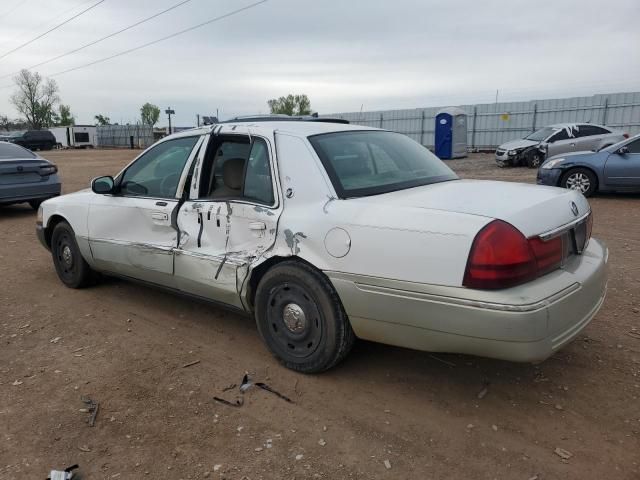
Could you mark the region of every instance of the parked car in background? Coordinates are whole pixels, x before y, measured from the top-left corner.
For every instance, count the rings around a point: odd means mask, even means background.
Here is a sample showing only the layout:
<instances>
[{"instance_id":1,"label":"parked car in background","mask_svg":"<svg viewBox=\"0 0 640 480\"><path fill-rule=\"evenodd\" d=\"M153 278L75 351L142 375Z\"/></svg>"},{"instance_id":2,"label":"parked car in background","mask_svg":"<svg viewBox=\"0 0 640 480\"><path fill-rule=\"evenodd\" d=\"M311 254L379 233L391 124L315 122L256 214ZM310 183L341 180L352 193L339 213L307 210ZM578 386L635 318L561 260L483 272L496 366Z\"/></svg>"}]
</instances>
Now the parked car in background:
<instances>
[{"instance_id":1,"label":"parked car in background","mask_svg":"<svg viewBox=\"0 0 640 480\"><path fill-rule=\"evenodd\" d=\"M18 145L6 142L0 142L0 204L8 204L28 202L34 209L38 209L42 201L61 194L61 186L56 167L53 163Z\"/></svg>"},{"instance_id":2,"label":"parked car in background","mask_svg":"<svg viewBox=\"0 0 640 480\"><path fill-rule=\"evenodd\" d=\"M496 162L499 167L526 165L531 168L538 168L545 159L555 155L571 152L592 150L596 151L628 138L628 134L599 125L584 123L560 123L543 128L529 135L523 139L513 140L499 146L495 153Z\"/></svg>"},{"instance_id":3,"label":"parked car in background","mask_svg":"<svg viewBox=\"0 0 640 480\"><path fill-rule=\"evenodd\" d=\"M554 156L545 161L538 170L537 179L537 184L556 186L577 190L587 197L597 192L640 192L640 134L632 138L604 148L597 152L577 152Z\"/></svg>"},{"instance_id":4,"label":"parked car in background","mask_svg":"<svg viewBox=\"0 0 640 480\"><path fill-rule=\"evenodd\" d=\"M37 234L43 245L52 252L53 263L61 282L74 289L92 284L95 271L133 279L223 304L253 315L259 332L271 352L288 367L305 373L327 370L346 356L356 337L420 350L464 353L528 363L546 358L577 336L598 311L605 297L607 248L591 236L591 208L583 195L574 191L505 182L460 180L452 170L424 147L404 135L374 128L317 121L258 121L214 125L170 135L145 151L117 175L94 178L89 189L44 202L38 215Z\"/></svg>"},{"instance_id":5,"label":"parked car in background","mask_svg":"<svg viewBox=\"0 0 640 480\"><path fill-rule=\"evenodd\" d=\"M30 150L49 150L53 149L57 142L55 136L48 130L29 130L20 135L11 137L8 141L24 147Z\"/></svg>"}]
</instances>

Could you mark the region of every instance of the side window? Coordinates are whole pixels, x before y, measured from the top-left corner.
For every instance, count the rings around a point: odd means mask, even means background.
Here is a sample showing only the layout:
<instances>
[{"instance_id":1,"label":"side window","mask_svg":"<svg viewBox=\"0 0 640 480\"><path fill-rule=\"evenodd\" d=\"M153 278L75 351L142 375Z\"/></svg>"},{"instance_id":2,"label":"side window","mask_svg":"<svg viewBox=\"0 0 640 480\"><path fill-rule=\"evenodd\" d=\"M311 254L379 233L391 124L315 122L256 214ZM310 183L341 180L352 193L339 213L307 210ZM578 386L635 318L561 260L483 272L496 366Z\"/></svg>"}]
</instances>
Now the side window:
<instances>
[{"instance_id":1,"label":"side window","mask_svg":"<svg viewBox=\"0 0 640 480\"><path fill-rule=\"evenodd\" d=\"M562 140L566 140L570 138L565 128L555 133L548 141L550 142L554 142Z\"/></svg>"},{"instance_id":2,"label":"side window","mask_svg":"<svg viewBox=\"0 0 640 480\"><path fill-rule=\"evenodd\" d=\"M161 143L142 156L125 171L120 180L120 192L126 196L142 196L156 198L174 198L182 172L191 152L199 137L195 136L175 139Z\"/></svg>"},{"instance_id":3,"label":"side window","mask_svg":"<svg viewBox=\"0 0 640 480\"><path fill-rule=\"evenodd\" d=\"M244 199L264 204L271 205L274 200L274 196L269 158L269 150L266 141L257 137L252 137L252 144L247 136L221 138L206 155L202 171L199 193L199 199Z\"/></svg>"},{"instance_id":4,"label":"side window","mask_svg":"<svg viewBox=\"0 0 640 480\"><path fill-rule=\"evenodd\" d=\"M636 154L640 154L640 139L635 141L634 141L627 144L627 147L629 151L629 153Z\"/></svg>"},{"instance_id":5,"label":"side window","mask_svg":"<svg viewBox=\"0 0 640 480\"><path fill-rule=\"evenodd\" d=\"M584 137L598 135L609 134L610 132L600 127L592 125L580 125L579 128L578 137Z\"/></svg>"},{"instance_id":6,"label":"side window","mask_svg":"<svg viewBox=\"0 0 640 480\"><path fill-rule=\"evenodd\" d=\"M266 142L261 139L255 139L250 153L246 169L244 184L243 195L245 198L269 205L273 204L274 198L271 172L269 160L268 148Z\"/></svg>"}]
</instances>

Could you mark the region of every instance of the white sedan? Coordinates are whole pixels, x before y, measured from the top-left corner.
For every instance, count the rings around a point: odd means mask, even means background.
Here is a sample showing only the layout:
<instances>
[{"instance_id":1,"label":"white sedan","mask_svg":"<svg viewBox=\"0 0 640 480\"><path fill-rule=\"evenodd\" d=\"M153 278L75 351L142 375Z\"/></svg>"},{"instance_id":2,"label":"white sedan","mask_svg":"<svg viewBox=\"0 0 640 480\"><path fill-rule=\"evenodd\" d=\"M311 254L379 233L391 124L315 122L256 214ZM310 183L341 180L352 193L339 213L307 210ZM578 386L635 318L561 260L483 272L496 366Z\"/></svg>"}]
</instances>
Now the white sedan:
<instances>
[{"instance_id":1,"label":"white sedan","mask_svg":"<svg viewBox=\"0 0 640 480\"><path fill-rule=\"evenodd\" d=\"M346 357L356 337L420 350L471 354L513 361L539 362L573 339L597 313L605 298L607 248L591 237L591 209L582 194L557 188L491 181L462 180L428 150L404 135L377 129L326 122L260 121L209 126L172 135L151 146L118 174L94 179L89 189L46 201L40 209L37 230L41 242L52 252L54 266L62 282L72 288L86 287L96 280L96 272L128 278L215 302L254 315L259 333L273 354L288 367L303 372L324 371Z\"/></svg>"}]
</instances>

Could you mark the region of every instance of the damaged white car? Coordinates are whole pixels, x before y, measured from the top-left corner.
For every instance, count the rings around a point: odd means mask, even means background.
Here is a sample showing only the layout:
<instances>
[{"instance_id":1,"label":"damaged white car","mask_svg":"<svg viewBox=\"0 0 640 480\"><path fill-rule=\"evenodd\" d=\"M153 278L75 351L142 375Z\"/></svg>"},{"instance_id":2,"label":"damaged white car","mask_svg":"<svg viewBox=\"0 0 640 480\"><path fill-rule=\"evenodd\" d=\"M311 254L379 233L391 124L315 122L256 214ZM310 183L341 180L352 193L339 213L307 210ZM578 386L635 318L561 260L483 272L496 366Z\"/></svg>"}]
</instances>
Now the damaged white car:
<instances>
[{"instance_id":1,"label":"damaged white car","mask_svg":"<svg viewBox=\"0 0 640 480\"><path fill-rule=\"evenodd\" d=\"M596 314L605 297L607 249L591 236L591 209L586 199L579 193L558 188L488 181L461 180L427 149L403 135L377 129L326 122L259 122L215 125L171 135L145 151L116 176L93 179L92 188L46 201L39 212L38 237L51 252L57 273L66 286L77 288L92 284L97 272L129 278L219 303L253 315L265 344L287 367L304 372L318 372L332 367L347 355L356 337L420 350L464 353L515 361L542 361L576 336Z\"/></svg>"}]
</instances>

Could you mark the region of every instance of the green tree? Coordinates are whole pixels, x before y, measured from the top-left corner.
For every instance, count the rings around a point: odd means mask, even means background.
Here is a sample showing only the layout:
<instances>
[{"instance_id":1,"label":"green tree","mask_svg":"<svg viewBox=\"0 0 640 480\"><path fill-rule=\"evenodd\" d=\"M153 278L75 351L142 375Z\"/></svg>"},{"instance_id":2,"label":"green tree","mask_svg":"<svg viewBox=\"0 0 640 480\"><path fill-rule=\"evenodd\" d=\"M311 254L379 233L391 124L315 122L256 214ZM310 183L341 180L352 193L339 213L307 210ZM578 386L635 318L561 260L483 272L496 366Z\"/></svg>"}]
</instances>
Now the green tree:
<instances>
[{"instance_id":1,"label":"green tree","mask_svg":"<svg viewBox=\"0 0 640 480\"><path fill-rule=\"evenodd\" d=\"M110 118L101 114L97 114L94 118L95 118L97 125L103 126L112 124L111 123Z\"/></svg>"},{"instance_id":2,"label":"green tree","mask_svg":"<svg viewBox=\"0 0 640 480\"><path fill-rule=\"evenodd\" d=\"M44 79L38 72L32 73L24 68L13 80L18 89L11 97L11 102L22 115L26 118L29 128L38 130L50 126L53 118L55 105L59 102L58 89L57 83L53 80L49 79Z\"/></svg>"},{"instance_id":3,"label":"green tree","mask_svg":"<svg viewBox=\"0 0 640 480\"><path fill-rule=\"evenodd\" d=\"M311 114L311 104L309 99L306 94L296 95L289 94L285 98L284 96L277 99L268 100L268 105L272 114L301 115L307 115Z\"/></svg>"},{"instance_id":4,"label":"green tree","mask_svg":"<svg viewBox=\"0 0 640 480\"><path fill-rule=\"evenodd\" d=\"M71 126L75 125L75 119L71 112L69 105L60 104L58 111L58 120L56 124L58 126Z\"/></svg>"},{"instance_id":5,"label":"green tree","mask_svg":"<svg viewBox=\"0 0 640 480\"><path fill-rule=\"evenodd\" d=\"M141 119L143 124L148 125L152 127L158 122L160 114L160 108L155 105L151 104L147 102L142 106L140 110L141 114Z\"/></svg>"}]
</instances>

